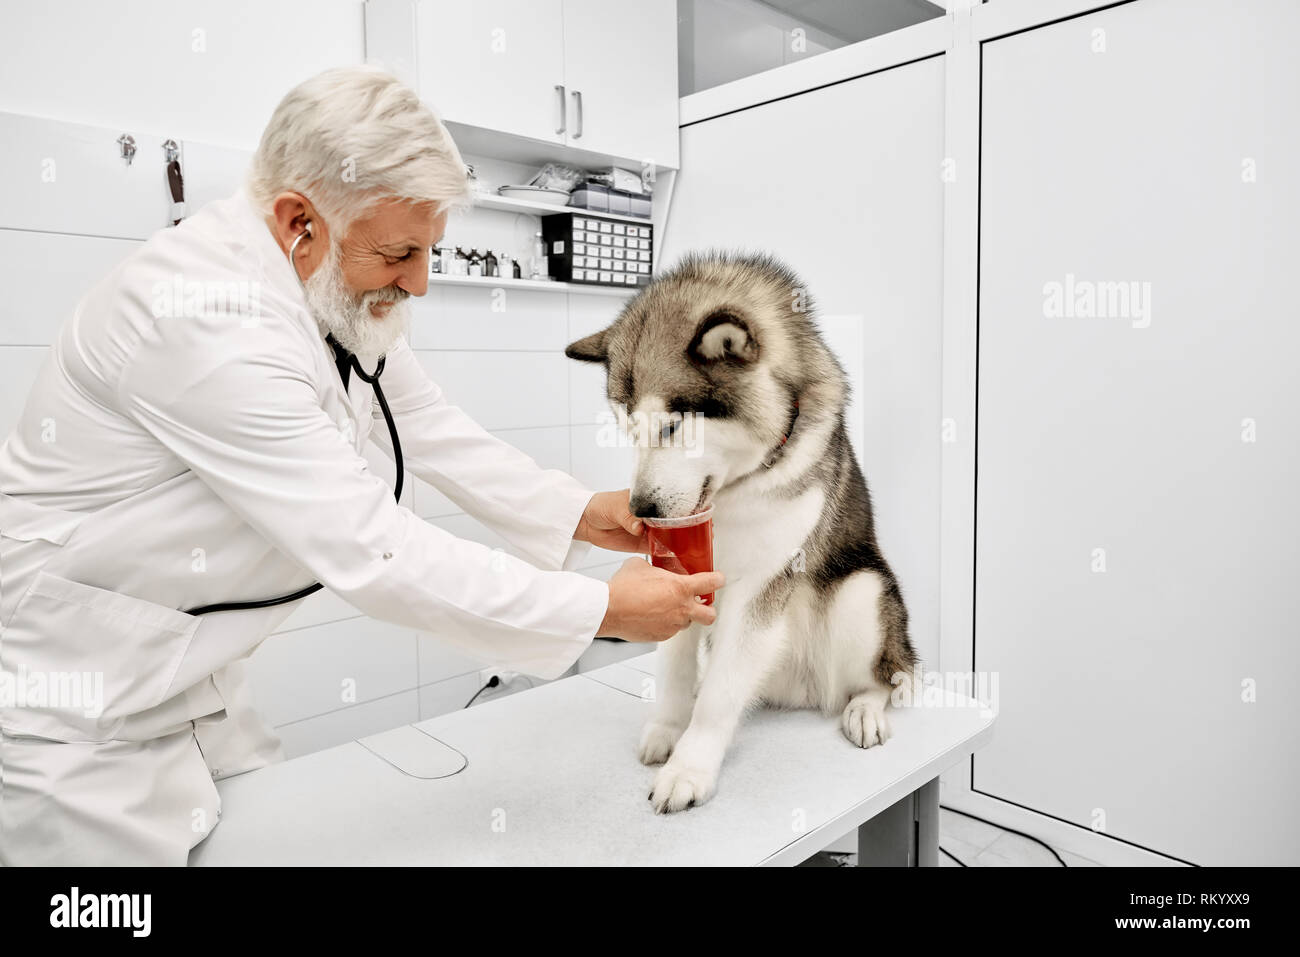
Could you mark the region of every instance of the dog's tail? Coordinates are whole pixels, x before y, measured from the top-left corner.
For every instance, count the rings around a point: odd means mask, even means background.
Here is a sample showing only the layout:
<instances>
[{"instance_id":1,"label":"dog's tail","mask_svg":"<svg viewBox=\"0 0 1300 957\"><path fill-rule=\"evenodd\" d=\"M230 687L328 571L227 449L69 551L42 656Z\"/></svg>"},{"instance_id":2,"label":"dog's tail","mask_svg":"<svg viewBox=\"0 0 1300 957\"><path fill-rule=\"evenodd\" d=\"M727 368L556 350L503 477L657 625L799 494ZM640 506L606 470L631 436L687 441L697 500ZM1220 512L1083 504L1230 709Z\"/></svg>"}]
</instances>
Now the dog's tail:
<instances>
[{"instance_id":1,"label":"dog's tail","mask_svg":"<svg viewBox=\"0 0 1300 957\"><path fill-rule=\"evenodd\" d=\"M897 581L891 578L879 597L879 618L882 634L881 651L875 672L877 680L907 701L912 700L919 701L922 689L919 685L920 673L918 668L920 661L908 634L908 615Z\"/></svg>"}]
</instances>

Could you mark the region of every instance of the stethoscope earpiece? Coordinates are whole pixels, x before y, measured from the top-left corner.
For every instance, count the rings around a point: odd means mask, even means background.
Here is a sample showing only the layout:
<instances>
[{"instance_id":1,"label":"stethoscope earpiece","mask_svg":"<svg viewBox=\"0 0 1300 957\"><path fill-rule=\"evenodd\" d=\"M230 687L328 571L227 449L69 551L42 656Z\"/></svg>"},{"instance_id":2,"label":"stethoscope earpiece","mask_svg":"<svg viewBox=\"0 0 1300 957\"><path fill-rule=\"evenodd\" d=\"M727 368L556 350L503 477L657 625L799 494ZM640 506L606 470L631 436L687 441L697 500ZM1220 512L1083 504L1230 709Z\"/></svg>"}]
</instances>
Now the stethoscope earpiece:
<instances>
[{"instance_id":1,"label":"stethoscope earpiece","mask_svg":"<svg viewBox=\"0 0 1300 957\"><path fill-rule=\"evenodd\" d=\"M304 225L303 229L294 240L289 249L289 261L296 277L302 285L302 280L298 273L295 259L296 249L298 245L304 237L311 235L311 223L309 219Z\"/></svg>"}]
</instances>

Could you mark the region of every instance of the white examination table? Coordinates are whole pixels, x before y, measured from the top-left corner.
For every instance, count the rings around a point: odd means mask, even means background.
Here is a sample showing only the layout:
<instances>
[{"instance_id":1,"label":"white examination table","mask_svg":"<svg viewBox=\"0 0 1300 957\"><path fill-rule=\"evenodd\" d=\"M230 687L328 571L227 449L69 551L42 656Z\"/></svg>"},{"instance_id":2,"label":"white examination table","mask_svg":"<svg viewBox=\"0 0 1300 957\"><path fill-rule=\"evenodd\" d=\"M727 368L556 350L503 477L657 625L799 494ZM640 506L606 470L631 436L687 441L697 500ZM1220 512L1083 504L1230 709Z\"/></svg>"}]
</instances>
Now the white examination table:
<instances>
[{"instance_id":1,"label":"white examination table","mask_svg":"<svg viewBox=\"0 0 1300 957\"><path fill-rule=\"evenodd\" d=\"M190 856L191 865L795 865L857 827L860 865L938 865L938 775L989 741L995 716L968 698L934 688L926 700L945 704L890 710L893 737L884 745L862 751L843 738L838 721L810 712L756 711L743 721L720 772L717 794L704 805L671 815L656 815L647 799L656 771L636 759L640 730L653 705L642 697L650 687L654 655L645 655L486 703L220 781L222 820Z\"/></svg>"}]
</instances>

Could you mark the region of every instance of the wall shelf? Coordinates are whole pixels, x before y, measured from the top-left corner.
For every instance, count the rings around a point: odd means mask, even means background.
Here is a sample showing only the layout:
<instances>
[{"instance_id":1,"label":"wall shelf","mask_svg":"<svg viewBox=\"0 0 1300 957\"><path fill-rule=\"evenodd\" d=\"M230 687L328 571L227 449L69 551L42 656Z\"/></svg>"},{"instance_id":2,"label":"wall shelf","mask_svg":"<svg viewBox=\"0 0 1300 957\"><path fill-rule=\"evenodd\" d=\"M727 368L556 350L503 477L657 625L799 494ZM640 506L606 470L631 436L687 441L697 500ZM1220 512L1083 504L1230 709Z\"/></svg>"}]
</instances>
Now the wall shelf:
<instances>
[{"instance_id":1,"label":"wall shelf","mask_svg":"<svg viewBox=\"0 0 1300 957\"><path fill-rule=\"evenodd\" d=\"M647 226L653 223L651 218L604 212L569 206L554 206L538 202L503 197L495 194L475 194L473 207L522 213L534 215L544 215L570 213L585 214L614 220L634 223Z\"/></svg>"},{"instance_id":2,"label":"wall shelf","mask_svg":"<svg viewBox=\"0 0 1300 957\"><path fill-rule=\"evenodd\" d=\"M468 276L455 276L438 273L429 275L429 285L467 286L595 295L616 295L629 296L635 294L641 287L623 287L541 280Z\"/></svg>"}]
</instances>

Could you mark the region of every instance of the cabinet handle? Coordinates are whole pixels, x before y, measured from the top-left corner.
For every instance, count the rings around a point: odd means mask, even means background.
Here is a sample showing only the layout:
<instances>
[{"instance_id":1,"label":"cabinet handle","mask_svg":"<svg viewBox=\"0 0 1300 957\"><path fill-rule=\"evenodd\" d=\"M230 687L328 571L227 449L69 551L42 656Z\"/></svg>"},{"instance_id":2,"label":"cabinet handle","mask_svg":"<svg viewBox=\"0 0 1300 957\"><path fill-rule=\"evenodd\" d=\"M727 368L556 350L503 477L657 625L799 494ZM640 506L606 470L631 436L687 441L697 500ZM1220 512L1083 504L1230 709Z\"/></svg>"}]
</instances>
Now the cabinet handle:
<instances>
[{"instance_id":1,"label":"cabinet handle","mask_svg":"<svg viewBox=\"0 0 1300 957\"><path fill-rule=\"evenodd\" d=\"M561 135L566 132L567 124L565 89L564 85L555 85L554 89L558 92L559 119L560 125L555 131L556 135Z\"/></svg>"},{"instance_id":2,"label":"cabinet handle","mask_svg":"<svg viewBox=\"0 0 1300 957\"><path fill-rule=\"evenodd\" d=\"M582 96L581 91L574 91L572 94L575 104L577 120L576 121L576 130L572 137L575 139L580 138L583 133L583 119Z\"/></svg>"}]
</instances>

